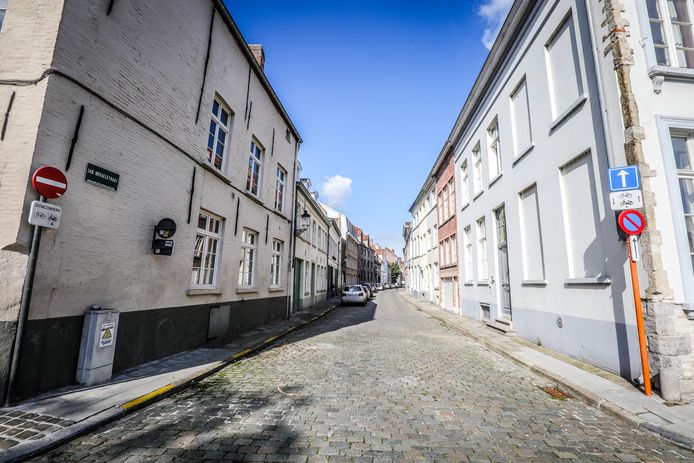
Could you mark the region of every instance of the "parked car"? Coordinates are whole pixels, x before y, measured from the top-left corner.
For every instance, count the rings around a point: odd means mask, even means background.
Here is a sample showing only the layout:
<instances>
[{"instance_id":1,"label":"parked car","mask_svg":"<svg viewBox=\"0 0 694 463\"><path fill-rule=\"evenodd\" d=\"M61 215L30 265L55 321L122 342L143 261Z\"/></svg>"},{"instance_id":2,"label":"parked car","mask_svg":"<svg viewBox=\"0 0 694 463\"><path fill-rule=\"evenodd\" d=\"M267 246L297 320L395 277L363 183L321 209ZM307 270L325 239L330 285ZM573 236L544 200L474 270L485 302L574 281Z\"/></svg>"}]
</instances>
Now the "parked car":
<instances>
[{"instance_id":1,"label":"parked car","mask_svg":"<svg viewBox=\"0 0 694 463\"><path fill-rule=\"evenodd\" d=\"M348 304L356 304L367 305L368 299L367 290L361 285L350 285L342 288L341 300L341 304L345 305Z\"/></svg>"},{"instance_id":2,"label":"parked car","mask_svg":"<svg viewBox=\"0 0 694 463\"><path fill-rule=\"evenodd\" d=\"M365 283L361 283L360 285L364 288L367 293L367 295L368 299L372 299L374 296L375 295L373 290L372 289L369 284Z\"/></svg>"},{"instance_id":3,"label":"parked car","mask_svg":"<svg viewBox=\"0 0 694 463\"><path fill-rule=\"evenodd\" d=\"M390 283L386 283L385 285L385 289L391 289L392 285Z\"/></svg>"},{"instance_id":4,"label":"parked car","mask_svg":"<svg viewBox=\"0 0 694 463\"><path fill-rule=\"evenodd\" d=\"M383 284L379 283L376 284L376 289L379 291L381 291L385 289Z\"/></svg>"}]
</instances>

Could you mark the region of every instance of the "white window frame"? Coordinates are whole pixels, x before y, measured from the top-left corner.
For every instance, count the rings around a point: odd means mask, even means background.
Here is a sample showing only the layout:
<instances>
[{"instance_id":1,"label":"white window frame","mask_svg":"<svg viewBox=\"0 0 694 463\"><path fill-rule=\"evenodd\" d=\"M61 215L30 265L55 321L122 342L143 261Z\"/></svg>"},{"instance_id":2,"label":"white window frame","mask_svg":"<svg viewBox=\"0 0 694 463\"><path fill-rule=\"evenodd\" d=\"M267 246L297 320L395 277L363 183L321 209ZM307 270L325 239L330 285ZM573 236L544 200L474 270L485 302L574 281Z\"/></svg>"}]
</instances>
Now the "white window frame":
<instances>
[{"instance_id":1,"label":"white window frame","mask_svg":"<svg viewBox=\"0 0 694 463\"><path fill-rule=\"evenodd\" d=\"M471 232L472 234L471 226L469 225L464 228L464 251L465 273L464 278L466 283L471 283L474 281L473 268L473 252L472 239Z\"/></svg>"},{"instance_id":2,"label":"white window frame","mask_svg":"<svg viewBox=\"0 0 694 463\"><path fill-rule=\"evenodd\" d=\"M253 230L244 227L242 232L241 249L241 257L239 269L239 273L238 286L241 288L251 288L255 287L256 268L257 260L258 239L259 233ZM251 237L255 238L252 240L248 239Z\"/></svg>"},{"instance_id":3,"label":"white window frame","mask_svg":"<svg viewBox=\"0 0 694 463\"><path fill-rule=\"evenodd\" d=\"M449 181L448 185L449 205L448 218L453 217L454 214L455 216L455 182L453 177Z\"/></svg>"},{"instance_id":4,"label":"white window frame","mask_svg":"<svg viewBox=\"0 0 694 463\"><path fill-rule=\"evenodd\" d=\"M274 207L277 211L282 212L284 211L284 207L286 187L287 175L287 171L278 164L276 171L275 199Z\"/></svg>"},{"instance_id":5,"label":"white window frame","mask_svg":"<svg viewBox=\"0 0 694 463\"><path fill-rule=\"evenodd\" d=\"M247 174L246 191L255 196L260 197L261 190L263 157L264 157L265 150L261 144L255 139L250 142L249 153L248 170ZM253 191L253 184L252 182L253 170L257 165L257 178L255 187L255 191Z\"/></svg>"},{"instance_id":6,"label":"white window frame","mask_svg":"<svg viewBox=\"0 0 694 463\"><path fill-rule=\"evenodd\" d=\"M213 168L223 173L226 171L228 146L230 141L230 130L233 113L227 105L222 100L219 96L215 96L211 110L210 130L214 123L214 133L208 129L207 152L207 163ZM217 156L216 152L220 143L222 144L221 156L221 164L218 168L215 164ZM225 112L227 116L227 122L224 124L221 117ZM214 110L215 104L217 105L219 114L216 114ZM220 141L220 134L223 134L223 141ZM212 139L212 146L210 146L210 139Z\"/></svg>"},{"instance_id":7,"label":"white window frame","mask_svg":"<svg viewBox=\"0 0 694 463\"><path fill-rule=\"evenodd\" d=\"M281 287L282 283L282 256L283 252L284 242L278 239L273 239L272 247L271 266L271 278L270 287L275 288Z\"/></svg>"},{"instance_id":8,"label":"white window frame","mask_svg":"<svg viewBox=\"0 0 694 463\"><path fill-rule=\"evenodd\" d=\"M456 235L452 235L450 239L451 239L451 265L457 265L457 242Z\"/></svg>"},{"instance_id":9,"label":"white window frame","mask_svg":"<svg viewBox=\"0 0 694 463\"><path fill-rule=\"evenodd\" d=\"M450 216L449 213L449 208L450 206L449 201L449 197L447 189L447 186L445 186L441 193L443 198L443 219L442 217L443 222L447 221Z\"/></svg>"},{"instance_id":10,"label":"white window frame","mask_svg":"<svg viewBox=\"0 0 694 463\"><path fill-rule=\"evenodd\" d=\"M196 254L200 253L200 266L197 275L197 283L196 280L196 274L194 265L192 268L190 289L215 289L217 284L220 265L223 227L223 219L205 210L200 210L198 216L198 226L196 229L196 238L194 248L194 259ZM209 251L211 241L216 241L216 251L214 254L214 263L212 267L206 267L211 254ZM205 276L203 271L210 268L213 272L212 282L207 283L199 283ZM205 216L205 229L199 228L199 224L201 216ZM211 226L216 223L216 227Z\"/></svg>"},{"instance_id":11,"label":"white window frame","mask_svg":"<svg viewBox=\"0 0 694 463\"><path fill-rule=\"evenodd\" d=\"M461 167L461 183L462 207L466 206L470 202L469 191L469 182L468 163L467 159L462 162Z\"/></svg>"},{"instance_id":12,"label":"white window frame","mask_svg":"<svg viewBox=\"0 0 694 463\"><path fill-rule=\"evenodd\" d=\"M481 144L478 142L472 150L473 176L473 195L476 197L479 193L483 191L482 163L481 148Z\"/></svg>"},{"instance_id":13,"label":"white window frame","mask_svg":"<svg viewBox=\"0 0 694 463\"><path fill-rule=\"evenodd\" d=\"M496 116L486 130L488 143L488 160L490 184L493 183L496 178L502 174L501 151L499 128L499 120Z\"/></svg>"},{"instance_id":14,"label":"white window frame","mask_svg":"<svg viewBox=\"0 0 694 463\"><path fill-rule=\"evenodd\" d=\"M487 243L486 222L485 217L481 217L476 222L477 254L477 264L478 282L488 282L489 277Z\"/></svg>"},{"instance_id":15,"label":"white window frame","mask_svg":"<svg viewBox=\"0 0 694 463\"><path fill-rule=\"evenodd\" d=\"M0 0L0 30L1 32L4 20L4 19L6 15L8 3L8 0Z\"/></svg>"},{"instance_id":16,"label":"white window frame","mask_svg":"<svg viewBox=\"0 0 694 463\"><path fill-rule=\"evenodd\" d=\"M667 0L656 0L660 13L666 13L658 19L651 18L646 2L640 1L636 3L639 10L639 18L644 38L650 42L650 46L646 47L647 62L650 74L663 74L658 70L673 70L677 73L684 73L694 77L694 62L691 67L680 66L679 59L677 52L679 48L685 49L684 47L678 47L675 41L674 29L667 5ZM665 42L664 46L656 46L651 26L652 22L659 22L663 30L663 34ZM686 0L686 7L689 18L691 30L694 35L694 4L693 0ZM665 48L669 64L659 64L655 50L657 48ZM689 51L694 50L690 48L685 48Z\"/></svg>"},{"instance_id":17,"label":"white window frame","mask_svg":"<svg viewBox=\"0 0 694 463\"><path fill-rule=\"evenodd\" d=\"M675 244L679 256L689 255L689 247L684 216L684 212L681 202L678 174L674 157L674 152L671 139L673 133L688 132L694 133L694 119L678 118L656 116L656 120L665 169L666 182L671 200L673 226L676 239ZM694 271L690 259L679 258L680 272L682 276L682 285L685 304L690 309L694 309Z\"/></svg>"}]
</instances>

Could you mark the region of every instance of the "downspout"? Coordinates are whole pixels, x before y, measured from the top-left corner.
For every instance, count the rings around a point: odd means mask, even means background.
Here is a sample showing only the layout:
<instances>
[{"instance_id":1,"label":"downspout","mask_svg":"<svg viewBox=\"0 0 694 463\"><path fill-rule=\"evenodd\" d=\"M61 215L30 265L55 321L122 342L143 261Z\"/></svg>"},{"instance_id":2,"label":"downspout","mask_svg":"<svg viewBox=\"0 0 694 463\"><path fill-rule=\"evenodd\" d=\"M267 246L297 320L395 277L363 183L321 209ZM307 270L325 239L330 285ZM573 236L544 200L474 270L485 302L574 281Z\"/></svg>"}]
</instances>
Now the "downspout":
<instances>
[{"instance_id":1,"label":"downspout","mask_svg":"<svg viewBox=\"0 0 694 463\"><path fill-rule=\"evenodd\" d=\"M290 222L290 246L291 252L289 255L288 270L288 282L287 286L289 293L287 299L286 318L289 319L291 315L291 308L293 303L294 287L294 283L296 240L296 225L295 221L296 217L297 195L297 185L296 180L299 143L297 138L295 145L295 151L292 178L292 209L291 207L292 214Z\"/></svg>"}]
</instances>

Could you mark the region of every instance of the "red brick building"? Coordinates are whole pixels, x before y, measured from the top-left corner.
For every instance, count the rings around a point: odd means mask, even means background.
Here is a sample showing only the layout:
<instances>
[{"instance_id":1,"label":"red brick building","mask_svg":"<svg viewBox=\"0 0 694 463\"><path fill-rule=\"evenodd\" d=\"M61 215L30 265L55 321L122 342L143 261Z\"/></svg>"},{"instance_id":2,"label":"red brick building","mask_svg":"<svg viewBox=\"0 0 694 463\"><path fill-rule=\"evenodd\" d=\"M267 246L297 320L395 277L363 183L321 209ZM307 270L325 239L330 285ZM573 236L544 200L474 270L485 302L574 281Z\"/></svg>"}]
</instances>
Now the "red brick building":
<instances>
[{"instance_id":1,"label":"red brick building","mask_svg":"<svg viewBox=\"0 0 694 463\"><path fill-rule=\"evenodd\" d=\"M438 222L438 234L440 293L440 305L447 310L458 313L460 308L460 293L458 277L458 248L456 236L457 226L457 221L455 169L454 159L451 150L441 158L439 163L434 166L434 175L436 182L437 210Z\"/></svg>"}]
</instances>

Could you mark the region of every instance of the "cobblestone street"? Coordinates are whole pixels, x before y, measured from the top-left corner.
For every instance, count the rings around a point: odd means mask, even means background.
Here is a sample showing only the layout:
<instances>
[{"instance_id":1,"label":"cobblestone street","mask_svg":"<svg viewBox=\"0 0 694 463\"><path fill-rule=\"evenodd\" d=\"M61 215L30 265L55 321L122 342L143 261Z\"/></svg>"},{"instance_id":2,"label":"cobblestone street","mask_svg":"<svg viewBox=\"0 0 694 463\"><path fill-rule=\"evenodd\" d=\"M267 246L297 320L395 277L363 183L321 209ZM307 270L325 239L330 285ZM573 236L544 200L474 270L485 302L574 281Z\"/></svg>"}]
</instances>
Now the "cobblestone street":
<instances>
[{"instance_id":1,"label":"cobblestone street","mask_svg":"<svg viewBox=\"0 0 694 463\"><path fill-rule=\"evenodd\" d=\"M546 381L472 342L410 306L393 290L380 293L367 307L339 307L325 317L287 337L278 344L225 369L197 385L72 442L34 461L129 462L260 461L275 462L335 461L356 462L403 461L540 462L562 461L629 462L694 461L692 453L642 432L575 399L557 400L540 389Z\"/></svg>"}]
</instances>

